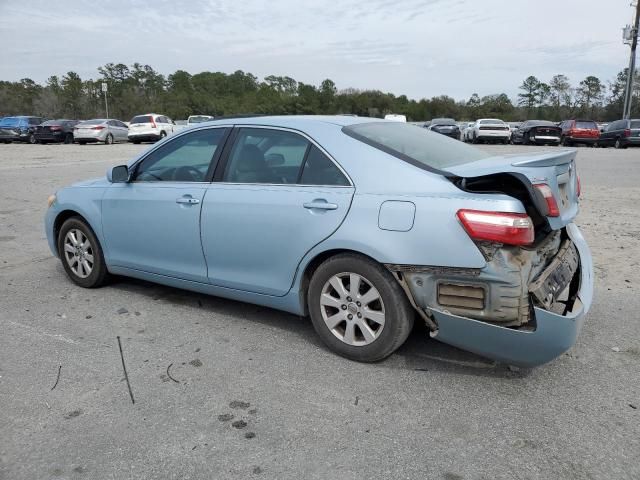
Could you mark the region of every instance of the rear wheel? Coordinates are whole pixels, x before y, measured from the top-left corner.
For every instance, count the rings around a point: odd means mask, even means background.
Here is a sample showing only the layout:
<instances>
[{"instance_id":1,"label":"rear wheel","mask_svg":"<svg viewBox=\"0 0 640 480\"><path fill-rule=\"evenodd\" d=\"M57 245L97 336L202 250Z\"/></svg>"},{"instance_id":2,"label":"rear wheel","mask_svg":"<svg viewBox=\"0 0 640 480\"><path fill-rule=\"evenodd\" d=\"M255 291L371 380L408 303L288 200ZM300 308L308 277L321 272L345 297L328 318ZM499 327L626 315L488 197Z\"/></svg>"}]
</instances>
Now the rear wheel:
<instances>
[{"instance_id":1,"label":"rear wheel","mask_svg":"<svg viewBox=\"0 0 640 480\"><path fill-rule=\"evenodd\" d=\"M620 138L617 138L614 144L614 148L619 149L623 149L627 147L622 143Z\"/></svg>"},{"instance_id":2,"label":"rear wheel","mask_svg":"<svg viewBox=\"0 0 640 480\"><path fill-rule=\"evenodd\" d=\"M85 141L79 141L77 142L81 145L86 145L87 142Z\"/></svg>"},{"instance_id":3,"label":"rear wheel","mask_svg":"<svg viewBox=\"0 0 640 480\"><path fill-rule=\"evenodd\" d=\"M561 140L561 144L564 146L568 146L566 147L572 146L572 142L568 139L566 138L568 137L563 136Z\"/></svg>"},{"instance_id":4,"label":"rear wheel","mask_svg":"<svg viewBox=\"0 0 640 480\"><path fill-rule=\"evenodd\" d=\"M315 330L326 345L335 352L349 359L365 362L375 362L387 357L403 344L411 331L414 320L414 312L404 292L391 273L382 266L364 257L353 254L342 254L331 258L318 267L311 280L308 292L308 302L310 314Z\"/></svg>"},{"instance_id":5,"label":"rear wheel","mask_svg":"<svg viewBox=\"0 0 640 480\"><path fill-rule=\"evenodd\" d=\"M109 145L113 144L113 138L112 134L108 133L105 139L105 144Z\"/></svg>"},{"instance_id":6,"label":"rear wheel","mask_svg":"<svg viewBox=\"0 0 640 480\"><path fill-rule=\"evenodd\" d=\"M57 242L60 259L67 274L74 283L85 288L95 288L103 285L109 277L101 247L93 231L85 221L78 217L71 217L65 221L60 229Z\"/></svg>"},{"instance_id":7,"label":"rear wheel","mask_svg":"<svg viewBox=\"0 0 640 480\"><path fill-rule=\"evenodd\" d=\"M132 140L132 143L137 144L135 145L140 144L140 140Z\"/></svg>"},{"instance_id":8,"label":"rear wheel","mask_svg":"<svg viewBox=\"0 0 640 480\"><path fill-rule=\"evenodd\" d=\"M74 139L72 134L67 134L64 139L64 143L67 144L72 144Z\"/></svg>"},{"instance_id":9,"label":"rear wheel","mask_svg":"<svg viewBox=\"0 0 640 480\"><path fill-rule=\"evenodd\" d=\"M30 144L34 144L38 143L38 142L34 134L30 134L28 140L28 141Z\"/></svg>"}]
</instances>

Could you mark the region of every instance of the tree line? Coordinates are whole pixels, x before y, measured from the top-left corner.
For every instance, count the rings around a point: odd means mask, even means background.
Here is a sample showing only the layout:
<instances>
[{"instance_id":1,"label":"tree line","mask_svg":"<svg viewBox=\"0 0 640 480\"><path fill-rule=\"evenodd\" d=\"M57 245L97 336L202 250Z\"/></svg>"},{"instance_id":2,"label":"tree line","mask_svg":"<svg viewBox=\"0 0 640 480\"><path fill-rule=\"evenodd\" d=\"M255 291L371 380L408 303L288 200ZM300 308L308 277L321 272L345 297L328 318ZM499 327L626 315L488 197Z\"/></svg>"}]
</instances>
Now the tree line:
<instances>
[{"instance_id":1,"label":"tree line","mask_svg":"<svg viewBox=\"0 0 640 480\"><path fill-rule=\"evenodd\" d=\"M521 121L534 118L557 121L567 118L586 118L601 121L610 121L621 117L628 68L619 72L613 80L605 82L594 76L588 76L574 86L567 76L558 73L546 82L532 76L527 77L519 87L520 92L515 103L504 93L482 96L475 93L467 100L456 100L446 95L416 100L376 90L338 89L332 80L326 79L316 86L297 81L287 76L268 76L262 79L240 70L230 73L204 71L193 75L181 69L165 77L149 66L136 63L130 65L109 63L98 68L99 78L83 80L76 72L69 72L61 77L51 75L43 86L28 78L15 82L0 81L0 116L17 115L37 115L49 118L67 118L82 119L106 116L101 84L106 83L108 87L109 116L127 121L134 115L154 111L180 120L194 114L221 115L248 114L351 114L381 117L388 113L405 114L410 121L428 120L438 117L450 117L460 120L471 120L484 117L497 117L507 121ZM640 78L636 70L634 77L632 116L640 117Z\"/></svg>"}]
</instances>

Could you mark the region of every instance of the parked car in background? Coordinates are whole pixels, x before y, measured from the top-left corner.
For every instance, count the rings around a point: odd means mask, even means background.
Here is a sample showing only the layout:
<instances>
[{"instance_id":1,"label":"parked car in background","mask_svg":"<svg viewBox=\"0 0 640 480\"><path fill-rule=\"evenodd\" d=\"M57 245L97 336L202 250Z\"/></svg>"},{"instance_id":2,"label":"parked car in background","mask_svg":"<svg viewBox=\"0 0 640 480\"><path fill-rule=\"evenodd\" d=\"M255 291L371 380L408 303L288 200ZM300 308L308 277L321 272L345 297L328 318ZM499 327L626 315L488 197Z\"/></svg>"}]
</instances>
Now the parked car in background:
<instances>
[{"instance_id":1,"label":"parked car in background","mask_svg":"<svg viewBox=\"0 0 640 480\"><path fill-rule=\"evenodd\" d=\"M577 144L583 144L592 146L599 142L600 132L596 121L586 120L572 119L561 122L560 127L562 131L561 142L563 146L571 146Z\"/></svg>"},{"instance_id":2,"label":"parked car in background","mask_svg":"<svg viewBox=\"0 0 640 480\"><path fill-rule=\"evenodd\" d=\"M558 145L560 144L562 132L561 128L557 126L553 122L544 120L528 120L520 125L512 134L511 139L511 144L521 144L526 145L531 144Z\"/></svg>"},{"instance_id":3,"label":"parked car in background","mask_svg":"<svg viewBox=\"0 0 640 480\"><path fill-rule=\"evenodd\" d=\"M461 130L461 140L465 142L470 142L471 140L471 136L475 122L467 122Z\"/></svg>"},{"instance_id":4,"label":"parked car in background","mask_svg":"<svg viewBox=\"0 0 640 480\"><path fill-rule=\"evenodd\" d=\"M174 122L167 116L151 113L147 114L139 115L132 118L129 124L128 131L128 140L136 144L146 141L157 141L169 135L174 132Z\"/></svg>"},{"instance_id":5,"label":"parked car in background","mask_svg":"<svg viewBox=\"0 0 640 480\"><path fill-rule=\"evenodd\" d=\"M499 119L478 119L473 125L467 135L468 141L475 143L483 142L488 143L501 143L505 144L509 142L511 135L511 131L508 125L503 121Z\"/></svg>"},{"instance_id":6,"label":"parked car in background","mask_svg":"<svg viewBox=\"0 0 640 480\"><path fill-rule=\"evenodd\" d=\"M37 143L43 144L52 142L59 143L72 144L74 141L74 126L80 122L78 120L58 119L56 120L48 120L36 126L31 127L30 130L35 137Z\"/></svg>"},{"instance_id":7,"label":"parked car in background","mask_svg":"<svg viewBox=\"0 0 640 480\"><path fill-rule=\"evenodd\" d=\"M126 165L110 167L105 178L74 184L51 195L44 223L49 246L71 280L83 288L101 287L113 273L280 309L298 315L309 315L320 338L334 352L357 361L378 361L392 354L408 337L416 317L426 324L432 338L511 365L531 367L551 361L573 346L592 302L594 273L590 251L575 221L578 212L579 192L574 150L552 153L497 156L411 125L370 118L343 117L284 116L219 120L188 129L147 150Z\"/></svg>"},{"instance_id":8,"label":"parked car in background","mask_svg":"<svg viewBox=\"0 0 640 480\"><path fill-rule=\"evenodd\" d=\"M187 121L187 125L191 125L205 122L214 120L214 116L204 115L193 115L188 117Z\"/></svg>"},{"instance_id":9,"label":"parked car in background","mask_svg":"<svg viewBox=\"0 0 640 480\"><path fill-rule=\"evenodd\" d=\"M45 119L41 117L31 116L11 116L3 118L0 122L0 142L9 143L13 141L28 142L34 144L36 143L36 139L33 133L30 129L42 123Z\"/></svg>"},{"instance_id":10,"label":"parked car in background","mask_svg":"<svg viewBox=\"0 0 640 480\"><path fill-rule=\"evenodd\" d=\"M640 146L640 119L624 119L609 123L600 134L600 138L597 143L598 146L605 147L613 146L618 149L622 148L626 148L630 146Z\"/></svg>"},{"instance_id":11,"label":"parked car in background","mask_svg":"<svg viewBox=\"0 0 640 480\"><path fill-rule=\"evenodd\" d=\"M399 114L388 114L383 118L386 120L394 121L399 122L407 122L406 117L405 115Z\"/></svg>"},{"instance_id":12,"label":"parked car in background","mask_svg":"<svg viewBox=\"0 0 640 480\"><path fill-rule=\"evenodd\" d=\"M116 142L124 142L128 141L128 126L123 122L116 119L92 119L81 122L74 127L74 137L76 142L82 145L90 143L102 142L106 144L112 144Z\"/></svg>"},{"instance_id":13,"label":"parked car in background","mask_svg":"<svg viewBox=\"0 0 640 480\"><path fill-rule=\"evenodd\" d=\"M444 135L457 140L460 140L460 129L454 119L448 118L436 118L431 120L430 126L427 128L430 130Z\"/></svg>"},{"instance_id":14,"label":"parked car in background","mask_svg":"<svg viewBox=\"0 0 640 480\"><path fill-rule=\"evenodd\" d=\"M513 134L513 132L518 129L523 122L507 122L507 125L508 123L512 136Z\"/></svg>"}]
</instances>

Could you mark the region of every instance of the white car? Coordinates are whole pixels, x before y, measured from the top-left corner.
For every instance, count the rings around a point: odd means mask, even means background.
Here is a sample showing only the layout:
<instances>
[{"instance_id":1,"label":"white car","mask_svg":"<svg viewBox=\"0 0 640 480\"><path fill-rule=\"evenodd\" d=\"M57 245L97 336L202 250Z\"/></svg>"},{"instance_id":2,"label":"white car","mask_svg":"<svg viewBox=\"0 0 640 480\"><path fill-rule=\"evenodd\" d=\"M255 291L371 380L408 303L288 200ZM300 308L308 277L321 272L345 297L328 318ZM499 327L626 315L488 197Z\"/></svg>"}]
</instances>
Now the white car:
<instances>
[{"instance_id":1,"label":"white car","mask_svg":"<svg viewBox=\"0 0 640 480\"><path fill-rule=\"evenodd\" d=\"M490 142L507 144L511 137L511 131L509 125L499 119L478 119L475 123L466 130L466 138L473 143L484 142Z\"/></svg>"},{"instance_id":2,"label":"white car","mask_svg":"<svg viewBox=\"0 0 640 480\"><path fill-rule=\"evenodd\" d=\"M148 114L138 115L132 118L129 124L128 133L128 137L129 141L137 144L144 141L157 141L173 133L175 125L173 121L167 116L151 113Z\"/></svg>"},{"instance_id":3,"label":"white car","mask_svg":"<svg viewBox=\"0 0 640 480\"><path fill-rule=\"evenodd\" d=\"M463 128L461 126L461 130L462 132L461 137L462 141L466 142L470 142L471 140L471 134L473 130L473 126L475 125L475 122L469 122L465 124Z\"/></svg>"}]
</instances>

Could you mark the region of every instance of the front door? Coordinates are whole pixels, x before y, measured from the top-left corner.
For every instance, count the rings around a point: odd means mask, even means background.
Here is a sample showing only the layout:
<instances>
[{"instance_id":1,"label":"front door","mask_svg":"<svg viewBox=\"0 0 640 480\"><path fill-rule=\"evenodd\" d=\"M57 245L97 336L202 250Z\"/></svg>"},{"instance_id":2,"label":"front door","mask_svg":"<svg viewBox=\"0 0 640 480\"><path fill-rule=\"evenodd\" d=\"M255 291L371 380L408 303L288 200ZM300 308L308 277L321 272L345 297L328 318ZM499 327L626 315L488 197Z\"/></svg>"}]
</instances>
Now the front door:
<instances>
[{"instance_id":1,"label":"front door","mask_svg":"<svg viewBox=\"0 0 640 480\"><path fill-rule=\"evenodd\" d=\"M208 279L213 285L258 293L281 296L290 290L299 262L309 250L333 233L342 222L349 208L354 190L345 174L321 149L304 136L286 129L252 128L239 128L220 180L209 185L202 208L202 243L208 267Z\"/></svg>"},{"instance_id":2,"label":"front door","mask_svg":"<svg viewBox=\"0 0 640 480\"><path fill-rule=\"evenodd\" d=\"M200 239L200 213L212 172L228 132L226 128L209 128L194 131L179 136L152 151L132 168L130 182L113 184L106 192L102 204L103 231L106 239L108 264L195 281L207 282L207 270Z\"/></svg>"}]
</instances>

